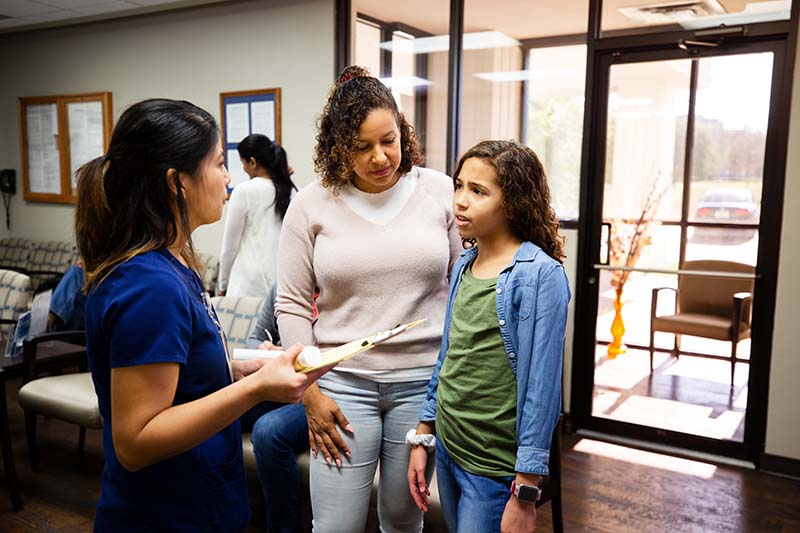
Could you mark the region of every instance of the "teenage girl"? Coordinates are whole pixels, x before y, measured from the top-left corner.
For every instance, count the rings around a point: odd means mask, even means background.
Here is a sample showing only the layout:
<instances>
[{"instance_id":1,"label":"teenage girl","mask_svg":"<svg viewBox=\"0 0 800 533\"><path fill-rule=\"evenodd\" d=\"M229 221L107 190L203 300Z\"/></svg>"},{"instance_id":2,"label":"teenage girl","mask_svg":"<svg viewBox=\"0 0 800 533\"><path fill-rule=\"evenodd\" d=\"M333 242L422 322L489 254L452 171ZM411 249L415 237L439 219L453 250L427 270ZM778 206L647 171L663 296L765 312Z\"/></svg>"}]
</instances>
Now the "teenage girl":
<instances>
[{"instance_id":1,"label":"teenage girl","mask_svg":"<svg viewBox=\"0 0 800 533\"><path fill-rule=\"evenodd\" d=\"M454 177L454 212L459 233L468 247L453 267L440 355L421 411L418 429L410 431L407 440L412 446L408 474L409 488L417 506L425 512L429 504L429 491L424 475L429 451L435 450L440 502L450 532L529 532L535 529L535 505L540 477L547 475L551 437L560 411L562 352L570 290L562 263L564 253L543 167L531 149L511 141L485 141L470 149L459 161Z\"/></svg>"}]
</instances>

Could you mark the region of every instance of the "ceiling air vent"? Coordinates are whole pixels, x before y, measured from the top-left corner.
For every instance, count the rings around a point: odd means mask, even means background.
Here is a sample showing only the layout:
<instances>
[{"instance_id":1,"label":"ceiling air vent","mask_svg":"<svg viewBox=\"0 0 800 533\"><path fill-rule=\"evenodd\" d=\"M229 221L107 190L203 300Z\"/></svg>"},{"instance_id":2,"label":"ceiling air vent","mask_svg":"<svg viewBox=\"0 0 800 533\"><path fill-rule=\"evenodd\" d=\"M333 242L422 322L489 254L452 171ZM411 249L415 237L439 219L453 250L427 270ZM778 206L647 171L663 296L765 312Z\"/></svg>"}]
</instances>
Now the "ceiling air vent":
<instances>
[{"instance_id":1,"label":"ceiling air vent","mask_svg":"<svg viewBox=\"0 0 800 533\"><path fill-rule=\"evenodd\" d=\"M725 14L725 8L716 0L676 0L636 6L618 8L619 12L630 19L640 22L651 24L662 24L675 23L709 16Z\"/></svg>"}]
</instances>

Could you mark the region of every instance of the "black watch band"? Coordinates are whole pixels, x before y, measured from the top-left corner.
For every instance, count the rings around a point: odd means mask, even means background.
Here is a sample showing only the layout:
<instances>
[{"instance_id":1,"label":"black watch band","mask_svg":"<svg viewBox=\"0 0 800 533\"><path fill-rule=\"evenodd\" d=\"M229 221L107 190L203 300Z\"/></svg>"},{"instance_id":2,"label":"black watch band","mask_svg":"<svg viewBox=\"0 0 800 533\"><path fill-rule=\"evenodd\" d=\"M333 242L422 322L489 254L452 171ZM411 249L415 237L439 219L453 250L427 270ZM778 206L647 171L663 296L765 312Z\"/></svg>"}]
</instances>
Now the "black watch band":
<instances>
[{"instance_id":1,"label":"black watch band","mask_svg":"<svg viewBox=\"0 0 800 533\"><path fill-rule=\"evenodd\" d=\"M541 491L537 485L517 484L513 481L511 487L511 492L520 502L529 503L534 503L538 501L541 496Z\"/></svg>"}]
</instances>

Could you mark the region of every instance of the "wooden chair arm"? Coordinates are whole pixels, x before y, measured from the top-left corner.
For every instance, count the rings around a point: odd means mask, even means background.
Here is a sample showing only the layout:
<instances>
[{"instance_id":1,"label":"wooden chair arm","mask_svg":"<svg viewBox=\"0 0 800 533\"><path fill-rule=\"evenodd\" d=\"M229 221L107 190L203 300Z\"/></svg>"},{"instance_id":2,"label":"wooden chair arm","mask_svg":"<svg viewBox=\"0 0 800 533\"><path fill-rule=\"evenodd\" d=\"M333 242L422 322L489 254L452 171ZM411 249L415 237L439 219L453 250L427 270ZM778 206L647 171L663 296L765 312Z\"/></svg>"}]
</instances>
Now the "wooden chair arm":
<instances>
[{"instance_id":1,"label":"wooden chair arm","mask_svg":"<svg viewBox=\"0 0 800 533\"><path fill-rule=\"evenodd\" d=\"M23 340L23 365L25 369L26 382L35 377L36 373L37 346L42 343L50 341L60 341L81 346L86 346L86 332L83 330L66 330L68 331L50 332L34 336L30 335ZM85 370L85 357L81 357L80 360L73 363L78 365L81 370Z\"/></svg>"},{"instance_id":2,"label":"wooden chair arm","mask_svg":"<svg viewBox=\"0 0 800 533\"><path fill-rule=\"evenodd\" d=\"M662 290L671 290L677 294L677 289L672 287L657 287L652 289L651 306L651 319L657 318L657 305L659 292ZM677 305L677 298L676 300L676 307Z\"/></svg>"},{"instance_id":3,"label":"wooden chair arm","mask_svg":"<svg viewBox=\"0 0 800 533\"><path fill-rule=\"evenodd\" d=\"M752 293L746 292L737 292L733 296L732 326L733 326L735 335L738 335L740 324L744 323L750 325L751 319L752 301L753 297Z\"/></svg>"}]
</instances>

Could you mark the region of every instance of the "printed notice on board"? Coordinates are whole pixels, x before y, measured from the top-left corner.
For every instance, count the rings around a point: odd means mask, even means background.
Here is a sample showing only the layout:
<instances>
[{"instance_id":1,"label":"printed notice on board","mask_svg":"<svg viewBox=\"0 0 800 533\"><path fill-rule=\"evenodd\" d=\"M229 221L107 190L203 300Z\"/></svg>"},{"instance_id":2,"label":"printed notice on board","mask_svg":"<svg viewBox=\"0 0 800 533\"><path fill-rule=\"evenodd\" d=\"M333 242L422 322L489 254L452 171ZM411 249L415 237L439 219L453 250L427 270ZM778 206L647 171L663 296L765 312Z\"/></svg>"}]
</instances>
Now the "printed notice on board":
<instances>
[{"instance_id":1,"label":"printed notice on board","mask_svg":"<svg viewBox=\"0 0 800 533\"><path fill-rule=\"evenodd\" d=\"M225 114L226 128L226 143L233 143L237 144L250 134L250 128L247 103L226 104Z\"/></svg>"},{"instance_id":2,"label":"printed notice on board","mask_svg":"<svg viewBox=\"0 0 800 533\"><path fill-rule=\"evenodd\" d=\"M265 135L271 140L276 141L275 130L275 105L274 101L262 101L258 102L252 102L250 111L251 125L252 133L259 133Z\"/></svg>"},{"instance_id":3,"label":"printed notice on board","mask_svg":"<svg viewBox=\"0 0 800 533\"><path fill-rule=\"evenodd\" d=\"M58 131L57 105L51 104L30 105L25 108L28 152L28 167L29 187L31 193L61 194L60 157L57 141Z\"/></svg>"},{"instance_id":4,"label":"printed notice on board","mask_svg":"<svg viewBox=\"0 0 800 533\"><path fill-rule=\"evenodd\" d=\"M76 188L76 172L81 165L104 154L103 137L103 119L102 102L73 102L67 104L70 146L70 170L72 189Z\"/></svg>"}]
</instances>

